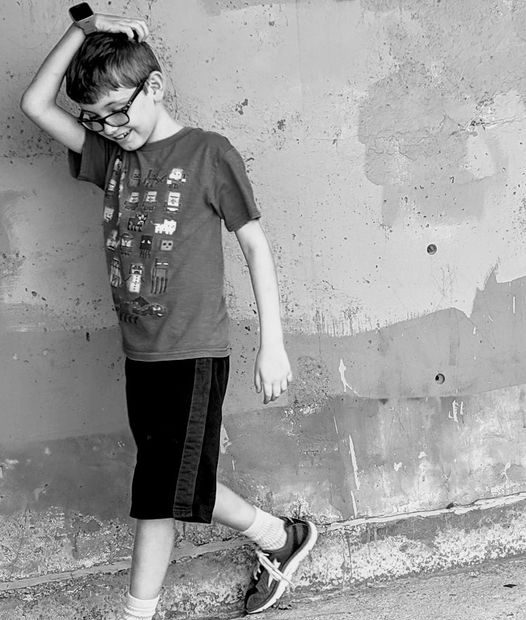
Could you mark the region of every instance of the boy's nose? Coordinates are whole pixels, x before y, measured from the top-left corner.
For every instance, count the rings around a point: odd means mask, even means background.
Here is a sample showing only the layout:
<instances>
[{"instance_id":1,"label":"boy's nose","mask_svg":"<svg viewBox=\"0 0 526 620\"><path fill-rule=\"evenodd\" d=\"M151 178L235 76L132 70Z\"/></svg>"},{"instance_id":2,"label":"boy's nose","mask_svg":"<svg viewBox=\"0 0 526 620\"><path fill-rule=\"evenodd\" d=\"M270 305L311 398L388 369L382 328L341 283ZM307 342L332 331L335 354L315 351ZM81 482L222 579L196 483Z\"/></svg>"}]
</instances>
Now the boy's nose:
<instances>
[{"instance_id":1,"label":"boy's nose","mask_svg":"<svg viewBox=\"0 0 526 620\"><path fill-rule=\"evenodd\" d=\"M109 137L111 137L118 133L118 132L123 130L123 128L109 125L106 123L104 123L103 133Z\"/></svg>"}]
</instances>

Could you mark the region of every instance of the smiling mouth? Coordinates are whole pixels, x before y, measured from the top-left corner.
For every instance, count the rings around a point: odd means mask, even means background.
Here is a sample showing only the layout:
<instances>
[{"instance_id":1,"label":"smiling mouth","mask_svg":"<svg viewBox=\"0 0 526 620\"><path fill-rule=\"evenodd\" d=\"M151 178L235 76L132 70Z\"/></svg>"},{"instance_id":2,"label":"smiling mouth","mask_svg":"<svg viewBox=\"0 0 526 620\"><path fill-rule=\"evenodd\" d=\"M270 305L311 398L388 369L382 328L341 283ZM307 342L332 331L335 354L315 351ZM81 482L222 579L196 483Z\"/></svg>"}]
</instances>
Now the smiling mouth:
<instances>
[{"instance_id":1,"label":"smiling mouth","mask_svg":"<svg viewBox=\"0 0 526 620\"><path fill-rule=\"evenodd\" d=\"M121 141L128 137L129 133L130 135L131 130L127 130L129 131L124 132L121 134L114 136L114 140L119 141Z\"/></svg>"}]
</instances>

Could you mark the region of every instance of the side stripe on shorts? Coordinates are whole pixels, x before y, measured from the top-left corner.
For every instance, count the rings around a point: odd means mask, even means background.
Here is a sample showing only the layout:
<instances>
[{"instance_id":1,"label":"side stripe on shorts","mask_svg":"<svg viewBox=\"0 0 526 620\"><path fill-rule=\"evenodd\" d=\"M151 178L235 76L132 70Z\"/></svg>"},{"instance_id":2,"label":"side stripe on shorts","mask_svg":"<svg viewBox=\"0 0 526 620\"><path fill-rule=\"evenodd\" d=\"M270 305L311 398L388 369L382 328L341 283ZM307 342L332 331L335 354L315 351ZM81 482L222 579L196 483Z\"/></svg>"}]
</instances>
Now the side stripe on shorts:
<instances>
[{"instance_id":1,"label":"side stripe on shorts","mask_svg":"<svg viewBox=\"0 0 526 620\"><path fill-rule=\"evenodd\" d=\"M174 498L173 513L174 518L183 518L191 516L199 467L203 446L207 418L212 376L212 368L213 360L209 358L198 358L195 363L194 382L185 443L183 449L180 470Z\"/></svg>"}]
</instances>

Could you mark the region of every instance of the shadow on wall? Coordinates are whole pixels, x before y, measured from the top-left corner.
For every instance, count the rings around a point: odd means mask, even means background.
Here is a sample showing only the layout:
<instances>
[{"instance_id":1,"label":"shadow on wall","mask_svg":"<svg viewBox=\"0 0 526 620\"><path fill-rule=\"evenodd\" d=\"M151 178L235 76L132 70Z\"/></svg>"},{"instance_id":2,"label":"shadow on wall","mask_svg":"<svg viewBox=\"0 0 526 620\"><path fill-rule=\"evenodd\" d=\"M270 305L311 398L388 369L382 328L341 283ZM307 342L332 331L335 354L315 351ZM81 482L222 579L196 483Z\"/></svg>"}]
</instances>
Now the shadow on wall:
<instances>
[{"instance_id":1,"label":"shadow on wall","mask_svg":"<svg viewBox=\"0 0 526 620\"><path fill-rule=\"evenodd\" d=\"M380 329L341 339L340 344L347 368L345 376L347 387L357 395L371 398L390 398L474 394L526 383L526 276L507 283L498 283L493 273L483 290L477 291L472 312L470 316L455 308L441 310L423 317L405 321Z\"/></svg>"}]
</instances>

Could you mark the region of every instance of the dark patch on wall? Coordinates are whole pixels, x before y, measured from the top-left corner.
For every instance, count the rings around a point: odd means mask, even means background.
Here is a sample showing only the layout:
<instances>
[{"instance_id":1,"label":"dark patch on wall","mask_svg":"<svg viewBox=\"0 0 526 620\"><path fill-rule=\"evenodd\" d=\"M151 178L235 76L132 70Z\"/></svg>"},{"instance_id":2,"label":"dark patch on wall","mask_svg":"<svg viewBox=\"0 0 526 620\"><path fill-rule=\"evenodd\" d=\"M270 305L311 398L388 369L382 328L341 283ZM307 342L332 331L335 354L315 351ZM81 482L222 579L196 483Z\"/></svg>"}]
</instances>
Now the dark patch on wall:
<instances>
[{"instance_id":1,"label":"dark patch on wall","mask_svg":"<svg viewBox=\"0 0 526 620\"><path fill-rule=\"evenodd\" d=\"M344 519L355 515L351 494L357 490L352 460L349 455L349 435L356 432L360 442L356 447L357 457L362 465L367 468L374 460L368 455L368 448L364 440L369 420L377 417L379 405L378 400L366 399L353 399L345 395L325 398L314 413L309 408L306 414L300 404L290 408L275 407L228 417L224 422L232 442L227 456L222 457L222 475L227 479L229 484L248 497L254 498L254 490L262 485L268 490L268 495L263 500L269 510L276 502L274 494L279 495L284 480L294 481L293 486L297 495L298 509L301 510L301 495L308 503L316 494L318 500L340 513ZM235 464L235 469L229 466L231 459Z\"/></svg>"},{"instance_id":2,"label":"dark patch on wall","mask_svg":"<svg viewBox=\"0 0 526 620\"><path fill-rule=\"evenodd\" d=\"M237 113L241 115L245 114L244 113L244 108L249 105L247 104L249 103L247 98L246 97L243 101L237 104L236 104L235 108Z\"/></svg>"},{"instance_id":3,"label":"dark patch on wall","mask_svg":"<svg viewBox=\"0 0 526 620\"><path fill-rule=\"evenodd\" d=\"M1 441L8 442L12 445L39 440L118 431L127 427L123 381L123 361L119 328L103 330L91 330L88 345L85 331L80 329L69 331L9 331L0 335L0 409L3 415ZM3 320L8 315L3 307Z\"/></svg>"},{"instance_id":4,"label":"dark patch on wall","mask_svg":"<svg viewBox=\"0 0 526 620\"><path fill-rule=\"evenodd\" d=\"M338 347L345 362L347 381L360 396L387 398L480 393L498 388L519 385L526 382L526 277L499 284L492 273L483 291L477 291L470 317L456 308L446 309L376 330L342 338L338 341ZM435 380L438 374L444 374L444 383Z\"/></svg>"},{"instance_id":5,"label":"dark patch on wall","mask_svg":"<svg viewBox=\"0 0 526 620\"><path fill-rule=\"evenodd\" d=\"M6 444L0 444L0 494L2 498L0 505L0 514L8 515L19 510L43 511L47 508L61 506L68 512L85 514L103 519L119 516L126 519L129 502L129 489L135 454L135 449L129 434L109 434L50 441L29 443L16 449Z\"/></svg>"},{"instance_id":6,"label":"dark patch on wall","mask_svg":"<svg viewBox=\"0 0 526 620\"><path fill-rule=\"evenodd\" d=\"M478 499L492 496L503 488L503 475L510 493L524 489L524 468L517 460L525 434L520 414L509 419L509 410L517 410L516 396L500 393L501 412L495 410L495 395L488 396L403 399L391 399L383 403L376 399L352 397L348 393L327 397L314 412L306 413L300 408L275 408L226 417L225 424L232 442L222 460L221 476L243 495L272 511L283 505L304 513L314 506L318 518L323 521L328 513L343 518L442 508L457 504L468 504ZM500 429L498 442L494 441L496 428Z\"/></svg>"},{"instance_id":7,"label":"dark patch on wall","mask_svg":"<svg viewBox=\"0 0 526 620\"><path fill-rule=\"evenodd\" d=\"M227 417L224 422L229 436L233 441L226 455L222 456L222 478L226 479L227 483L243 495L258 501L268 509L274 505L276 500L274 494L279 495L283 480L291 480L300 493L303 488L305 497L309 496L313 487L324 484L329 476L335 493L339 495L343 480L343 472L338 458L333 419L321 415L303 416L290 416L281 406ZM267 495L263 497L255 497L258 488L263 487Z\"/></svg>"}]
</instances>

